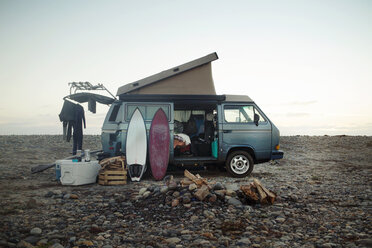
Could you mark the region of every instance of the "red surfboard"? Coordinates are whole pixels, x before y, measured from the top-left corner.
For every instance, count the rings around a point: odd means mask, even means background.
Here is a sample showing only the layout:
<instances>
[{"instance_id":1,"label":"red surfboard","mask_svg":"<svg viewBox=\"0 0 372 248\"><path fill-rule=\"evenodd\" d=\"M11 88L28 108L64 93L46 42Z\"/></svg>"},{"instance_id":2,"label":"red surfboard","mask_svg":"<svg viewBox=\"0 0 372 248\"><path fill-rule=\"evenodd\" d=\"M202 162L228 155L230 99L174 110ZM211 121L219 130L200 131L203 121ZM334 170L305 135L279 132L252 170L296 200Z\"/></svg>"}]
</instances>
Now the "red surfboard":
<instances>
[{"instance_id":1,"label":"red surfboard","mask_svg":"<svg viewBox=\"0 0 372 248\"><path fill-rule=\"evenodd\" d=\"M155 114L152 121L150 129L149 138L149 157L151 169L153 177L157 180L162 180L166 173L169 161L170 132L169 128L168 119L164 111L160 108Z\"/></svg>"}]
</instances>

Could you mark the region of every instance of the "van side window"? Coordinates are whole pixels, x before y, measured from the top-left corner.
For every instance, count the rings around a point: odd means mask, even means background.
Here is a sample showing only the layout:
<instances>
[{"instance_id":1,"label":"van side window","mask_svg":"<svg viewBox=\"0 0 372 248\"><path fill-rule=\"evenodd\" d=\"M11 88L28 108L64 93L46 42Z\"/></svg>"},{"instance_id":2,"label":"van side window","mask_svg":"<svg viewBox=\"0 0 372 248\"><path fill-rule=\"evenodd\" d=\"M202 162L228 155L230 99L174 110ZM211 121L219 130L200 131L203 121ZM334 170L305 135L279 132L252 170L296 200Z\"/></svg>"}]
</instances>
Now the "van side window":
<instances>
[{"instance_id":1,"label":"van side window","mask_svg":"<svg viewBox=\"0 0 372 248\"><path fill-rule=\"evenodd\" d=\"M146 121L152 120L154 118L153 117L159 108L162 108L164 111L169 121L169 109L170 109L169 105L163 105L151 104L145 105L131 104L127 104L126 119L128 121L129 121L135 110L138 108Z\"/></svg>"},{"instance_id":2,"label":"van side window","mask_svg":"<svg viewBox=\"0 0 372 248\"><path fill-rule=\"evenodd\" d=\"M241 106L225 105L224 110L225 121L229 123L253 123L254 121L254 114L258 114L260 118L258 122L264 122L266 121L256 108L255 110L255 107L251 105Z\"/></svg>"},{"instance_id":3,"label":"van side window","mask_svg":"<svg viewBox=\"0 0 372 248\"><path fill-rule=\"evenodd\" d=\"M265 119L260 112L255 108L254 111L254 113L258 115L259 117L259 121L260 123L265 122L267 121Z\"/></svg>"},{"instance_id":4,"label":"van side window","mask_svg":"<svg viewBox=\"0 0 372 248\"><path fill-rule=\"evenodd\" d=\"M115 121L120 107L120 105L115 105L113 109L109 118L109 121Z\"/></svg>"}]
</instances>

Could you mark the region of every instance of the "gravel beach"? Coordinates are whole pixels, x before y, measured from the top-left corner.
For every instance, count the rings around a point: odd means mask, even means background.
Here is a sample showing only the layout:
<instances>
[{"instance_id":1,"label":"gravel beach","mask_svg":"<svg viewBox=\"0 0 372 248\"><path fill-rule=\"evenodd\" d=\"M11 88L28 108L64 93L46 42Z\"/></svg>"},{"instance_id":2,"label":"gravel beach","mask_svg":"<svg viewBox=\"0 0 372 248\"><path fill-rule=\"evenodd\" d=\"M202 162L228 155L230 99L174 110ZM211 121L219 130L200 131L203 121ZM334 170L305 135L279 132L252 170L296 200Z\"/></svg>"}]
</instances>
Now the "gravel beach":
<instances>
[{"instance_id":1,"label":"gravel beach","mask_svg":"<svg viewBox=\"0 0 372 248\"><path fill-rule=\"evenodd\" d=\"M191 171L197 173L209 181L219 183L218 186L235 193L203 201L195 200L189 190L179 186L171 187L164 181L159 182L147 178L138 183L129 182L123 186L102 186L97 184L80 186L63 186L56 181L54 168L32 175L29 169L40 164L48 164L70 155L72 144L64 142L61 135L36 135L34 136L0 136L0 247L7 247L174 247L372 247L372 137L362 136L293 136L281 138L281 146L285 153L283 159L277 163L267 163L256 165L251 176L242 179L232 178L225 172L217 170L209 170ZM277 198L273 205L247 204L238 200L239 186L251 183L254 178L258 178L265 187L276 193ZM84 147L93 150L101 148L99 136L86 135L84 139ZM183 178L183 169L166 173L173 176L176 182Z\"/></svg>"}]
</instances>

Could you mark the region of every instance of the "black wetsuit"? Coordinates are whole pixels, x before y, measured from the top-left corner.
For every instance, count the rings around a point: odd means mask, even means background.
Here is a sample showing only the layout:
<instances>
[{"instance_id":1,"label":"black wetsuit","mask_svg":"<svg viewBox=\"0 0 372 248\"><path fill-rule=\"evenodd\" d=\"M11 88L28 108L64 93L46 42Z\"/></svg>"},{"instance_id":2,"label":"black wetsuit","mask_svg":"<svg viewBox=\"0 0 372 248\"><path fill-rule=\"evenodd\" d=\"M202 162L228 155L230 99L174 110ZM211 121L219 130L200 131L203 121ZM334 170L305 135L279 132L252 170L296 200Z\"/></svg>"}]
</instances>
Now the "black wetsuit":
<instances>
[{"instance_id":1,"label":"black wetsuit","mask_svg":"<svg viewBox=\"0 0 372 248\"><path fill-rule=\"evenodd\" d=\"M78 104L73 103L67 100L65 100L60 114L59 115L60 121L64 122L63 123L63 139L68 142L71 140L71 136L73 136L73 148L72 152L75 156L77 149L82 150L83 137L83 133L82 122L84 123L84 128L86 128L84 110L82 106ZM71 134L73 129L73 135Z\"/></svg>"}]
</instances>

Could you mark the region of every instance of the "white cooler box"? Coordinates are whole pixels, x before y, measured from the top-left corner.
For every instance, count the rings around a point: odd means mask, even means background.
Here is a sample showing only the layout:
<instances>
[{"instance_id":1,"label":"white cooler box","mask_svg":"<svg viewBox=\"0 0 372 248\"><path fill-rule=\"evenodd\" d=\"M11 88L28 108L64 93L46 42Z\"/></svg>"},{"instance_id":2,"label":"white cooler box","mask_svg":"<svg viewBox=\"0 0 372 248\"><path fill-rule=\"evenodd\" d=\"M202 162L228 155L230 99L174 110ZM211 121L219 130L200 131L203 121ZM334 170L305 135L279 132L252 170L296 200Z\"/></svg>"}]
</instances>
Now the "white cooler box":
<instances>
[{"instance_id":1,"label":"white cooler box","mask_svg":"<svg viewBox=\"0 0 372 248\"><path fill-rule=\"evenodd\" d=\"M95 183L98 174L101 167L97 161L83 162L74 162L66 160L62 160L60 164L61 173L60 180L63 185L81 185Z\"/></svg>"}]
</instances>

